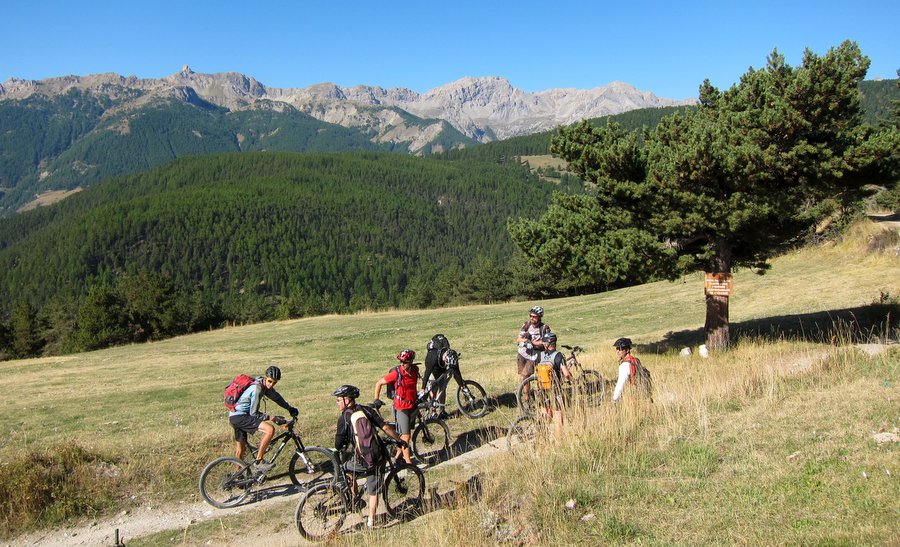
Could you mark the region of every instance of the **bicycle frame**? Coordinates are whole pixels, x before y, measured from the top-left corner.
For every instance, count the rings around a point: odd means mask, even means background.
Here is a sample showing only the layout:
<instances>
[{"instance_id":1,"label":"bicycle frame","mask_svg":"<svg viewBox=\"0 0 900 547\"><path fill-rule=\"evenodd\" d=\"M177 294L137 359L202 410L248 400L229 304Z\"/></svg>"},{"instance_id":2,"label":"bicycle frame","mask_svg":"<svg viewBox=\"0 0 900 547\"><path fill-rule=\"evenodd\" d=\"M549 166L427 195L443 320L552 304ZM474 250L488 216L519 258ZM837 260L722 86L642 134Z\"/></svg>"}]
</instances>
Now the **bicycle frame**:
<instances>
[{"instance_id":1,"label":"bicycle frame","mask_svg":"<svg viewBox=\"0 0 900 547\"><path fill-rule=\"evenodd\" d=\"M439 401L446 392L451 377L453 377L452 371L448 366L441 374L434 378L431 382L432 389L427 392L429 394L429 398L435 401ZM457 379L457 384L461 386L461 385Z\"/></svg>"},{"instance_id":2,"label":"bicycle frame","mask_svg":"<svg viewBox=\"0 0 900 547\"><path fill-rule=\"evenodd\" d=\"M276 461L276 460L291 440L293 440L296 448L296 452L306 466L309 464L305 456L306 448L299 434L294 431L295 420L287 423L287 429L270 440L269 448L264 456L263 460L270 464ZM277 446L273 453L271 448ZM269 457L265 457L269 454L273 454ZM282 444L278 445L279 441Z\"/></svg>"}]
</instances>

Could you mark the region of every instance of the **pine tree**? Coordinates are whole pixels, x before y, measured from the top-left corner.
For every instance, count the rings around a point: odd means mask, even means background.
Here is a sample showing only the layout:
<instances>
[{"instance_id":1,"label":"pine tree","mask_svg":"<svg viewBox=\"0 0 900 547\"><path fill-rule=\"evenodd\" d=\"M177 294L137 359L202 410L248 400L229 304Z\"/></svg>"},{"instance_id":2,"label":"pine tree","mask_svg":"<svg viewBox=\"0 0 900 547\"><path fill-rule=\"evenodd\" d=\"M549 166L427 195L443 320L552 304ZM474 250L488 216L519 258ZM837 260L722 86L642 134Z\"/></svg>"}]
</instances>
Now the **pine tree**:
<instances>
[{"instance_id":1,"label":"pine tree","mask_svg":"<svg viewBox=\"0 0 900 547\"><path fill-rule=\"evenodd\" d=\"M700 87L700 106L666 118L640 139L612 124L600 129L585 123L560 130L552 139L550 150L568 161L570 170L598 186L594 198L556 197L550 209L539 221L521 220L510 225L510 233L522 250L541 259L534 264L552 269L579 287L626 280L639 282L649 277L670 278L691 270L730 275L735 267L767 268L767 260L784 245L799 240L824 214L859 199L861 186L874 178L896 173L898 134L879 132L861 123L859 85L870 63L855 43L848 41L820 57L807 50L800 67L790 67L776 50L770 56L765 70L749 70L735 86L722 93L707 81ZM729 346L728 296L707 296L706 344L714 349Z\"/></svg>"}]
</instances>

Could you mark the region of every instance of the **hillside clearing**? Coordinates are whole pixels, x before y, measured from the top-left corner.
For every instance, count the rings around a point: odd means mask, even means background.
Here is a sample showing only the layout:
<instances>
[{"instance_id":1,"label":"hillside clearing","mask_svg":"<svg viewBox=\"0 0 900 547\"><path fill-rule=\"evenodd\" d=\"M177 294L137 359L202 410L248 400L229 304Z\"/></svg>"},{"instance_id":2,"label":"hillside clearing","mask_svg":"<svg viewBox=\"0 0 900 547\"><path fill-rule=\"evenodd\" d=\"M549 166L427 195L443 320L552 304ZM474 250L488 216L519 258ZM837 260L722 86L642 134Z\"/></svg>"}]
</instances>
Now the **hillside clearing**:
<instances>
[{"instance_id":1,"label":"hillside clearing","mask_svg":"<svg viewBox=\"0 0 900 547\"><path fill-rule=\"evenodd\" d=\"M784 542L769 508L789 513L802 506L798 499L777 500L775 493L797 488L784 476L740 490L741 478L761 479L762 460L787 474L787 457L807 446L802 431L826 431L830 453L852 456L847 465L817 467L818 452L812 452L810 481L823 487L811 493L820 517L833 509L822 496L842 497L859 473L832 475L869 461L859 508L897 498L896 482L875 479L874 470L896 456L896 445L874 446L871 431L896 427L898 350L874 357L853 350L826 366L802 360L839 345L897 336L885 322L887 312L896 326L900 256L869 250L873 226L865 225L841 244L795 251L779 258L766 276L738 271L731 317L739 340L734 351L705 360L677 358L678 348L702 342L703 300L700 275L595 295L544 301L546 318L563 343L586 346L583 363L610 378L616 366L608 346L621 334L634 338L644 364L653 371L659 402L646 423L629 415L619 423L605 406L591 423L608 425L597 439L577 428L584 421L572 417L574 444L557 446L549 474L553 477L551 490L526 491L549 504L540 519L564 519L557 511L571 496L594 513L594 524L559 541L578 543L634 540L695 543L714 542L715 527L701 518L726 526L726 513L712 511L730 497L749 500L731 510L747 518L727 543ZM367 389L387 370L402 347L421 349L434 332L444 332L460 352L463 375L479 381L502 404L482 420L452 419L453 435L504 427L516 416L509 399L514 387L512 340L531 303L509 303L500 305L321 317L213 331L154 343L69 356L0 363L0 372L29 387L7 404L9 418L0 448L0 460L5 466L33 449L52 448L71 441L110 458L123 486L117 502L82 522L107 528L103 515L117 515L128 544L138 536L127 528L146 508L195 505L197 475L208 460L233 450L219 400L225 383L236 373L258 371L271 361L280 363L286 374L278 389L301 410L301 431L307 444L330 445L336 417L330 391L348 381ZM484 497L457 511L449 511L375 533L375 540L401 540L416 532L438 543L484 541L483 530L471 520L490 511L498 516L497 527L535 541L545 538L521 521L530 506L503 505L516 474L528 476L511 458L486 458L482 467ZM146 542L201 544L231 541L247 518L233 511L227 517L214 514L170 519L178 531ZM296 496L281 504L250 504L269 529L296 536L289 518ZM872 531L851 533L844 540L881 543L892 537L881 522L891 509L865 518ZM826 540L820 524L797 524L792 536L799 543ZM662 522L632 522L619 503L666 515ZM773 363L800 363L796 380L779 380ZM823 418L848 413L834 428L815 418L824 409ZM754 529L753 506L766 517ZM718 487L713 505L703 496ZM527 485L544 484L544 479L530 476Z\"/></svg>"}]
</instances>

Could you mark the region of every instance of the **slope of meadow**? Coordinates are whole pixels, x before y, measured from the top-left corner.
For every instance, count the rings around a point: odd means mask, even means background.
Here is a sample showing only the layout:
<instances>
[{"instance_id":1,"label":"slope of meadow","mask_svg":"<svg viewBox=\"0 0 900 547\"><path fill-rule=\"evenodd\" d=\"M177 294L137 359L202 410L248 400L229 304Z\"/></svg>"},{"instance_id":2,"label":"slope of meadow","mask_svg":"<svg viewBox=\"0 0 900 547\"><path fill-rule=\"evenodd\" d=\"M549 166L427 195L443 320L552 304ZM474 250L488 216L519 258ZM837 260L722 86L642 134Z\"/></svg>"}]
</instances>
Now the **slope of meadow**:
<instances>
[{"instance_id":1,"label":"slope of meadow","mask_svg":"<svg viewBox=\"0 0 900 547\"><path fill-rule=\"evenodd\" d=\"M617 366L609 344L618 336L631 336L656 382L656 405L606 406L570 417L565 439L477 464L481 493L450 511L433 512L405 526L385 528L364 541L423 541L442 545L509 540L519 544L559 544L637 541L648 543L896 543L900 493L896 482L898 442L876 445L871 432L900 427L897 409L900 354L895 347L873 358L851 346L857 341L896 339L900 269L897 234L865 222L842 243L796 251L779 258L766 276L737 272L730 316L738 336L735 350L703 360L677 357L680 346L701 344L704 313L701 276L587 296L544 301L546 319L564 343L585 346L584 364L610 378ZM285 375L278 390L301 410L301 430L309 444L330 445L336 416L331 391L340 383L355 383L367 394L404 346L420 351L434 332L444 332L461 353L463 375L482 382L499 406L482 420L453 419L453 435L493 436L514 418L514 336L532 302L486 306L319 317L222 330L153 343L69 356L0 363L0 373L10 379L0 451L0 527L13 536L28 529L145 506L196 499L196 478L206 461L231 451L230 433L220 401L222 389L235 373L260 371L270 362L280 363ZM236 529L247 525L247 514L144 539L147 543L232 544ZM290 542L295 495L258 516ZM433 473L429 481L456 480L450 471Z\"/></svg>"}]
</instances>

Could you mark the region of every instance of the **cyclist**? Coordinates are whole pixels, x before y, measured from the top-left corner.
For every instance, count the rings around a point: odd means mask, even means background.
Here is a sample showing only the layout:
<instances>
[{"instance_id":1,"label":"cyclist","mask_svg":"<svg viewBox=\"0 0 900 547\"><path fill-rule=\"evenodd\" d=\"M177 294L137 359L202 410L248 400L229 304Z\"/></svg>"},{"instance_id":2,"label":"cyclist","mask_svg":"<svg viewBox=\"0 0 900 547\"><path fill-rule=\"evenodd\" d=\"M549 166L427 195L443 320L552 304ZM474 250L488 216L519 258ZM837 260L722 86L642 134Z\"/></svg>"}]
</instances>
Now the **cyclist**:
<instances>
[{"instance_id":1,"label":"cyclist","mask_svg":"<svg viewBox=\"0 0 900 547\"><path fill-rule=\"evenodd\" d=\"M571 381L572 375L566 363L565 355L557 350L558 337L555 333L549 332L542 336L542 339L545 350L540 353L538 364L546 364L551 366L554 374L554 380L560 381L562 380Z\"/></svg>"},{"instance_id":2,"label":"cyclist","mask_svg":"<svg viewBox=\"0 0 900 547\"><path fill-rule=\"evenodd\" d=\"M552 405L542 410L552 417L554 426L554 432L557 437L561 436L563 420L561 383L564 379L566 382L571 381L572 375L566 363L564 355L556 349L558 338L555 333L547 332L542 338L544 349L540 354L536 367L538 375L538 384L555 386L550 390Z\"/></svg>"},{"instance_id":3,"label":"cyclist","mask_svg":"<svg viewBox=\"0 0 900 547\"><path fill-rule=\"evenodd\" d=\"M438 402L442 404L446 403L446 389L449 379L445 378L439 386L431 378L433 374L435 380L449 370L453 378L468 395L468 389L465 385L459 369L459 354L450 347L449 340L442 334L436 334L426 346L427 352L425 360L425 369L422 379L422 390L430 392L433 398L438 390L440 394ZM442 409L439 416L443 419L448 419L449 415Z\"/></svg>"},{"instance_id":4,"label":"cyclist","mask_svg":"<svg viewBox=\"0 0 900 547\"><path fill-rule=\"evenodd\" d=\"M619 360L618 374L618 378L613 395L613 403L618 402L623 394L626 384L639 385L649 398L651 387L651 382L649 373L646 368L642 365L639 359L631 354L632 346L632 341L628 338L619 338L613 344Z\"/></svg>"},{"instance_id":5,"label":"cyclist","mask_svg":"<svg viewBox=\"0 0 900 547\"><path fill-rule=\"evenodd\" d=\"M335 437L335 447L339 452L346 446L352 446L354 450L354 457L347 463L348 479L355 500L357 492L356 475L360 474L366 477L366 492L369 494L367 528L373 527L378 504L378 495L382 486L384 465L382 449L377 451L378 456L372 465L366 464L362 455L362 449L357 442L357 432L361 429L355 429L352 419L353 414L361 411L368 420L372 429L379 428L392 438L399 441L399 446L404 447L406 444L391 426L386 424L377 411L367 406L357 404L356 400L360 394L358 387L344 384L333 392L340 412ZM376 443L381 443L376 434L369 441Z\"/></svg>"},{"instance_id":6,"label":"cyclist","mask_svg":"<svg viewBox=\"0 0 900 547\"><path fill-rule=\"evenodd\" d=\"M234 411L229 413L229 421L234 431L234 439L236 444L235 455L238 459L242 459L246 450L247 436L258 431L262 434L253 468L256 473L263 474L267 473L275 465L262 462L263 457L274 434L275 430L273 422L280 424L286 423L282 417L269 415L259 410L259 406L263 397L268 398L289 412L292 417L296 418L299 413L298 409L292 406L275 390L275 386L282 377L281 369L275 365L267 367L264 375L256 378L252 384L246 388L236 402Z\"/></svg>"},{"instance_id":7,"label":"cyclist","mask_svg":"<svg viewBox=\"0 0 900 547\"><path fill-rule=\"evenodd\" d=\"M522 382L534 373L534 366L544 347L542 337L550 331L550 327L542 322L544 311L543 307L535 306L530 309L529 320L524 323L519 332L516 341L518 345L517 360L517 373ZM524 399L529 399L530 388L526 385L522 394Z\"/></svg>"},{"instance_id":8,"label":"cyclist","mask_svg":"<svg viewBox=\"0 0 900 547\"><path fill-rule=\"evenodd\" d=\"M376 382L372 406L378 410L384 403L380 399L382 387L386 385L391 386L388 391L391 395L395 421L402 440L408 443L414 427L418 409L418 402L417 386L419 375L419 366L413 362L417 354L411 349L404 349L395 357L400 361L400 365L391 369L385 376ZM412 464L411 453L409 447L399 449L400 454L408 464Z\"/></svg>"}]
</instances>

